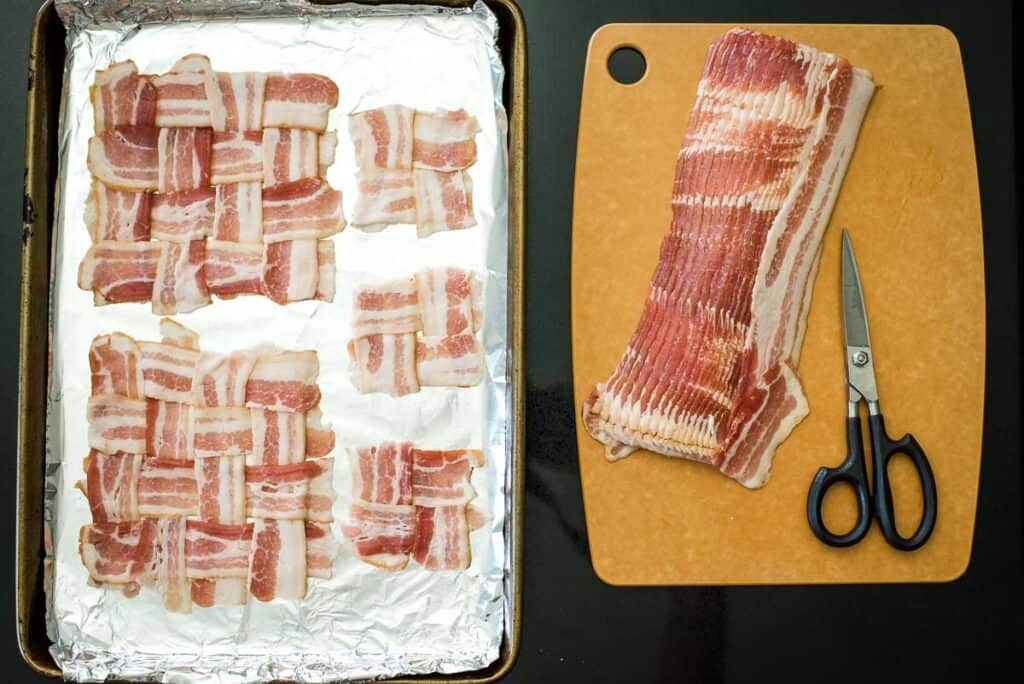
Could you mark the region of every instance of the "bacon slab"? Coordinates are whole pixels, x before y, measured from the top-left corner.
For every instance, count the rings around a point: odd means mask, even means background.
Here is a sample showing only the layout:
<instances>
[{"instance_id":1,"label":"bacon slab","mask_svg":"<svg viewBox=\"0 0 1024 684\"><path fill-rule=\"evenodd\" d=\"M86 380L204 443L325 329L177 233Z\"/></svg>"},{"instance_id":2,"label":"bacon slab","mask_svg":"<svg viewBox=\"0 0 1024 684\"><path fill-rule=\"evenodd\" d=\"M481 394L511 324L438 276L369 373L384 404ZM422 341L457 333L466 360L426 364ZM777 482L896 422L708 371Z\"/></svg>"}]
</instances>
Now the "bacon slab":
<instances>
[{"instance_id":1,"label":"bacon slab","mask_svg":"<svg viewBox=\"0 0 1024 684\"><path fill-rule=\"evenodd\" d=\"M305 412L316 406L320 399L320 392L316 382L319 371L319 363L316 351L288 351L261 355L248 378L245 394L245 405L251 408L260 408L278 411Z\"/></svg>"},{"instance_id":2,"label":"bacon slab","mask_svg":"<svg viewBox=\"0 0 1024 684\"><path fill-rule=\"evenodd\" d=\"M209 304L211 300L204 273L205 257L205 240L194 240L187 243L160 242L160 255L152 297L152 311L156 314L188 313Z\"/></svg>"},{"instance_id":3,"label":"bacon slab","mask_svg":"<svg viewBox=\"0 0 1024 684\"><path fill-rule=\"evenodd\" d=\"M94 84L89 90L93 106L95 132L100 132L126 126L155 126L157 91L147 78L139 75L137 67L133 61L128 60L110 65L107 69L97 71Z\"/></svg>"},{"instance_id":4,"label":"bacon slab","mask_svg":"<svg viewBox=\"0 0 1024 684\"><path fill-rule=\"evenodd\" d=\"M439 231L465 229L477 225L473 213L471 178L463 171L445 172L422 169L415 169L414 173L417 213L417 234L422 238Z\"/></svg>"},{"instance_id":5,"label":"bacon slab","mask_svg":"<svg viewBox=\"0 0 1024 684\"><path fill-rule=\"evenodd\" d=\"M406 505L413 505L413 448L411 443L386 441L379 445L353 448L347 449L353 481L353 497L364 502L379 504Z\"/></svg>"},{"instance_id":6,"label":"bacon slab","mask_svg":"<svg viewBox=\"0 0 1024 684\"><path fill-rule=\"evenodd\" d=\"M85 218L86 226L94 243L102 241L142 241L150 239L150 226L151 194L146 192L129 192L110 188L98 181L94 180L85 206Z\"/></svg>"},{"instance_id":7,"label":"bacon slab","mask_svg":"<svg viewBox=\"0 0 1024 684\"><path fill-rule=\"evenodd\" d=\"M306 536L305 523L300 520L284 520L260 519L254 522L253 544L249 567L249 588L254 597L262 601L269 601L275 598L290 599L303 599L306 591Z\"/></svg>"},{"instance_id":8,"label":"bacon slab","mask_svg":"<svg viewBox=\"0 0 1024 684\"><path fill-rule=\"evenodd\" d=\"M191 584L191 599L194 604L202 607L225 606L241 606L246 604L248 597L248 584L247 579L235 578L219 578L217 579L192 579Z\"/></svg>"},{"instance_id":9,"label":"bacon slab","mask_svg":"<svg viewBox=\"0 0 1024 684\"><path fill-rule=\"evenodd\" d=\"M149 191L158 189L160 172L159 138L162 130L149 126L125 126L112 130L103 131L90 139L87 160L88 169L97 179L110 188L126 191Z\"/></svg>"},{"instance_id":10,"label":"bacon slab","mask_svg":"<svg viewBox=\"0 0 1024 684\"><path fill-rule=\"evenodd\" d=\"M351 367L352 382L360 393L383 392L395 397L419 391L419 386L415 369L415 356L416 336L412 334L374 334L349 341L348 350L353 363Z\"/></svg>"},{"instance_id":11,"label":"bacon slab","mask_svg":"<svg viewBox=\"0 0 1024 684\"><path fill-rule=\"evenodd\" d=\"M246 466L245 471L246 499L246 516L253 518L267 518L297 520L307 518L307 500L310 482L310 468L307 461L285 465L272 465Z\"/></svg>"},{"instance_id":12,"label":"bacon slab","mask_svg":"<svg viewBox=\"0 0 1024 684\"><path fill-rule=\"evenodd\" d=\"M138 486L138 506L140 515L147 516L167 517L192 515L198 512L198 495L193 461L147 458L143 460Z\"/></svg>"},{"instance_id":13,"label":"bacon slab","mask_svg":"<svg viewBox=\"0 0 1024 684\"><path fill-rule=\"evenodd\" d=\"M230 298L240 295L262 293L262 278L264 255L264 246L259 243L247 243L227 242L208 240L206 244L205 259L205 273L207 286L211 294L224 298Z\"/></svg>"},{"instance_id":14,"label":"bacon slab","mask_svg":"<svg viewBox=\"0 0 1024 684\"><path fill-rule=\"evenodd\" d=\"M223 185L216 186L213 238L217 240L239 242L262 243L262 188L258 181Z\"/></svg>"},{"instance_id":15,"label":"bacon slab","mask_svg":"<svg viewBox=\"0 0 1024 684\"><path fill-rule=\"evenodd\" d=\"M306 446L306 457L310 459L327 456L333 451L335 444L335 433L331 428L323 424L322 414L319 408L313 408L305 414L306 426L305 442Z\"/></svg>"},{"instance_id":16,"label":"bacon slab","mask_svg":"<svg viewBox=\"0 0 1024 684\"><path fill-rule=\"evenodd\" d=\"M352 114L349 118L350 135L354 145L357 167L365 172L375 169L410 169L412 165L413 135L413 124L414 112L410 108L398 105L393 105Z\"/></svg>"},{"instance_id":17,"label":"bacon slab","mask_svg":"<svg viewBox=\"0 0 1024 684\"><path fill-rule=\"evenodd\" d=\"M338 86L330 79L324 76L315 74L288 74L272 73L267 75L263 111L263 127L268 128L276 127L309 129L322 132L326 129L329 111L338 105Z\"/></svg>"},{"instance_id":18,"label":"bacon slab","mask_svg":"<svg viewBox=\"0 0 1024 684\"><path fill-rule=\"evenodd\" d=\"M483 466L484 462L483 452L478 450L460 450L442 451L414 449L412 453L413 462L412 477L412 501L417 507L464 506L476 495L469 481L472 469Z\"/></svg>"},{"instance_id":19,"label":"bacon slab","mask_svg":"<svg viewBox=\"0 0 1024 684\"><path fill-rule=\"evenodd\" d=\"M378 231L389 225L416 223L416 198L412 172L408 170L377 170L372 172L360 171L357 175L357 185L358 191L352 216L352 225L366 231Z\"/></svg>"},{"instance_id":20,"label":"bacon slab","mask_svg":"<svg viewBox=\"0 0 1024 684\"><path fill-rule=\"evenodd\" d=\"M262 150L264 133L260 131L247 131L245 132L216 132L212 133L210 169L210 182L215 185L249 182L259 182L263 176L263 154Z\"/></svg>"},{"instance_id":21,"label":"bacon slab","mask_svg":"<svg viewBox=\"0 0 1024 684\"><path fill-rule=\"evenodd\" d=\"M265 186L272 186L281 183L296 181L306 178L316 178L319 174L319 157L320 137L315 131L298 129L268 128L263 130L263 182Z\"/></svg>"},{"instance_id":22,"label":"bacon slab","mask_svg":"<svg viewBox=\"0 0 1024 684\"><path fill-rule=\"evenodd\" d=\"M331 522L333 518L332 510L334 499L333 479L334 459L330 458L322 458L305 461L308 479L309 477L306 504L306 519L318 522Z\"/></svg>"},{"instance_id":23,"label":"bacon slab","mask_svg":"<svg viewBox=\"0 0 1024 684\"><path fill-rule=\"evenodd\" d=\"M452 336L479 330L482 323L482 313L481 288L479 278L474 272L458 268L446 267L421 269L416 276L422 320L422 331L425 336Z\"/></svg>"},{"instance_id":24,"label":"bacon slab","mask_svg":"<svg viewBox=\"0 0 1024 684\"><path fill-rule=\"evenodd\" d=\"M92 582L102 585L135 583L155 571L157 536L156 520L115 523L105 523L95 522L80 529L79 551Z\"/></svg>"},{"instance_id":25,"label":"bacon slab","mask_svg":"<svg viewBox=\"0 0 1024 684\"><path fill-rule=\"evenodd\" d=\"M461 109L453 111L439 110L432 112L417 111L414 121L414 134L412 154L412 162L415 167L440 171L454 171L467 168L475 162L477 153L475 135L481 130L475 117Z\"/></svg>"},{"instance_id":26,"label":"bacon slab","mask_svg":"<svg viewBox=\"0 0 1024 684\"><path fill-rule=\"evenodd\" d=\"M151 235L153 239L175 242L187 242L203 239L212 233L213 229L215 202L215 190L209 187L202 187L189 190L167 193L159 193L152 196L152 206L150 218Z\"/></svg>"},{"instance_id":27,"label":"bacon slab","mask_svg":"<svg viewBox=\"0 0 1024 684\"><path fill-rule=\"evenodd\" d=\"M174 518L157 521L159 545L159 559L157 569L157 585L164 599L164 607L171 612L191 613L191 589L186 570L186 520L182 518Z\"/></svg>"},{"instance_id":28,"label":"bacon slab","mask_svg":"<svg viewBox=\"0 0 1024 684\"><path fill-rule=\"evenodd\" d=\"M79 288L93 291L95 305L148 301L151 299L161 253L160 245L148 242L114 242L102 241L91 246L79 266L78 283Z\"/></svg>"},{"instance_id":29,"label":"bacon slab","mask_svg":"<svg viewBox=\"0 0 1024 684\"><path fill-rule=\"evenodd\" d=\"M233 578L247 578L248 568L253 536L253 524L221 524L212 522L189 520L187 524L185 545L186 573L190 579Z\"/></svg>"},{"instance_id":30,"label":"bacon slab","mask_svg":"<svg viewBox=\"0 0 1024 684\"><path fill-rule=\"evenodd\" d=\"M174 345L145 341L137 343L142 355L143 393L148 397L170 402L189 403L192 396L194 380L199 359L199 352Z\"/></svg>"},{"instance_id":31,"label":"bacon slab","mask_svg":"<svg viewBox=\"0 0 1024 684\"><path fill-rule=\"evenodd\" d=\"M379 568L391 571L402 570L406 565L415 540L417 509L413 506L370 503L354 500L350 508L349 519L343 526L343 533L351 542L358 556L364 561Z\"/></svg>"},{"instance_id":32,"label":"bacon slab","mask_svg":"<svg viewBox=\"0 0 1024 684\"><path fill-rule=\"evenodd\" d=\"M197 351L199 348L199 334L191 330L170 318L162 318L159 322L159 327L162 340L163 343L182 348Z\"/></svg>"},{"instance_id":33,"label":"bacon slab","mask_svg":"<svg viewBox=\"0 0 1024 684\"><path fill-rule=\"evenodd\" d=\"M223 354L215 352L202 352L199 360L194 387L194 402L196 406L209 407L244 407L246 398L246 384L257 363L257 354L247 351L237 351L229 354Z\"/></svg>"},{"instance_id":34,"label":"bacon slab","mask_svg":"<svg viewBox=\"0 0 1024 684\"><path fill-rule=\"evenodd\" d=\"M88 439L90 448L112 455L120 453L139 454L145 453L146 443L146 401L141 399L131 399L121 396L109 394L94 395L87 402Z\"/></svg>"},{"instance_id":35,"label":"bacon slab","mask_svg":"<svg viewBox=\"0 0 1024 684\"><path fill-rule=\"evenodd\" d=\"M319 159L318 168L318 176L325 179L329 168L334 163L336 155L336 150L338 143L337 132L332 130L325 133L319 136L318 147L318 155Z\"/></svg>"},{"instance_id":36,"label":"bacon slab","mask_svg":"<svg viewBox=\"0 0 1024 684\"><path fill-rule=\"evenodd\" d=\"M83 467L86 475L85 488L93 521L97 523L119 523L139 520L137 489L143 456L136 454L107 455L92 448L84 461Z\"/></svg>"},{"instance_id":37,"label":"bacon slab","mask_svg":"<svg viewBox=\"0 0 1024 684\"><path fill-rule=\"evenodd\" d=\"M210 106L211 124L215 131L259 131L262 127L262 114L266 81L266 74L262 72L231 73L219 72L207 77L207 92Z\"/></svg>"},{"instance_id":38,"label":"bacon slab","mask_svg":"<svg viewBox=\"0 0 1024 684\"><path fill-rule=\"evenodd\" d=\"M188 55L174 65L170 72L151 78L157 92L156 111L156 125L162 127L208 127L212 126L211 105L207 90L207 83L212 72L208 58L201 55Z\"/></svg>"},{"instance_id":39,"label":"bacon slab","mask_svg":"<svg viewBox=\"0 0 1024 684\"><path fill-rule=\"evenodd\" d=\"M768 480L774 450L809 410L795 368L810 299L809 284L816 270L820 244L874 86L869 75L841 58L778 38L742 30L731 30L711 45L676 168L672 202L673 218L637 329L611 378L598 384L583 406L583 421L591 435L605 445L608 459L616 460L639 448L710 464L747 487L760 487Z\"/></svg>"},{"instance_id":40,"label":"bacon slab","mask_svg":"<svg viewBox=\"0 0 1024 684\"><path fill-rule=\"evenodd\" d=\"M407 333L414 333L423 327L417 282L415 276L356 286L353 296L353 306L352 335L357 338L382 333L390 334Z\"/></svg>"},{"instance_id":41,"label":"bacon slab","mask_svg":"<svg viewBox=\"0 0 1024 684\"><path fill-rule=\"evenodd\" d=\"M264 188L262 198L263 224L263 238L265 242L325 238L339 232L346 226L342 211L342 193L330 187L324 180L317 178L306 178Z\"/></svg>"},{"instance_id":42,"label":"bacon slab","mask_svg":"<svg viewBox=\"0 0 1024 684\"><path fill-rule=\"evenodd\" d=\"M421 336L416 341L416 373L420 386L437 386L470 387L478 385L484 377L484 354L482 345L473 333L464 333L458 335L442 337Z\"/></svg>"},{"instance_id":43,"label":"bacon slab","mask_svg":"<svg viewBox=\"0 0 1024 684\"><path fill-rule=\"evenodd\" d=\"M212 148L212 132L207 128L162 128L159 133L158 142L158 178L157 189L161 192L173 192L209 186Z\"/></svg>"},{"instance_id":44,"label":"bacon slab","mask_svg":"<svg viewBox=\"0 0 1024 684\"><path fill-rule=\"evenodd\" d=\"M196 459L249 454L253 449L253 427L249 410L242 407L228 406L221 406L212 408L194 407L193 412L193 443L194 455Z\"/></svg>"},{"instance_id":45,"label":"bacon slab","mask_svg":"<svg viewBox=\"0 0 1024 684\"><path fill-rule=\"evenodd\" d=\"M306 521L305 525L306 543L306 567L308 577L327 579L331 578L334 561L340 549L340 545L332 532L329 524Z\"/></svg>"},{"instance_id":46,"label":"bacon slab","mask_svg":"<svg viewBox=\"0 0 1024 684\"><path fill-rule=\"evenodd\" d=\"M317 245L317 260L318 272L315 299L333 303L336 292L336 263L334 242L328 240L318 240Z\"/></svg>"},{"instance_id":47,"label":"bacon slab","mask_svg":"<svg viewBox=\"0 0 1024 684\"><path fill-rule=\"evenodd\" d=\"M240 524L245 522L245 457L241 455L202 458L195 461L195 465L200 517L206 521L227 524Z\"/></svg>"},{"instance_id":48,"label":"bacon slab","mask_svg":"<svg viewBox=\"0 0 1024 684\"><path fill-rule=\"evenodd\" d=\"M262 277L262 292L273 301L282 305L290 302L311 299L317 295L319 271L319 263L318 240L291 240L282 242L273 242L266 245Z\"/></svg>"},{"instance_id":49,"label":"bacon slab","mask_svg":"<svg viewBox=\"0 0 1024 684\"><path fill-rule=\"evenodd\" d=\"M114 394L133 399L142 398L143 379L140 348L132 338L122 333L115 332L108 335L100 335L94 338L89 351L89 360L91 375L91 395Z\"/></svg>"},{"instance_id":50,"label":"bacon slab","mask_svg":"<svg viewBox=\"0 0 1024 684\"><path fill-rule=\"evenodd\" d=\"M268 410L264 409L251 409L253 456L253 464L258 465L282 465L302 462L306 456L306 416L301 413Z\"/></svg>"},{"instance_id":51,"label":"bacon slab","mask_svg":"<svg viewBox=\"0 0 1024 684\"><path fill-rule=\"evenodd\" d=\"M151 399L147 399L147 415L146 456L175 460L194 460L193 437L192 407L187 404Z\"/></svg>"},{"instance_id":52,"label":"bacon slab","mask_svg":"<svg viewBox=\"0 0 1024 684\"><path fill-rule=\"evenodd\" d=\"M412 552L412 558L429 570L463 570L469 567L471 559L468 523L464 505L457 506L425 507L416 506L415 540Z\"/></svg>"}]
</instances>

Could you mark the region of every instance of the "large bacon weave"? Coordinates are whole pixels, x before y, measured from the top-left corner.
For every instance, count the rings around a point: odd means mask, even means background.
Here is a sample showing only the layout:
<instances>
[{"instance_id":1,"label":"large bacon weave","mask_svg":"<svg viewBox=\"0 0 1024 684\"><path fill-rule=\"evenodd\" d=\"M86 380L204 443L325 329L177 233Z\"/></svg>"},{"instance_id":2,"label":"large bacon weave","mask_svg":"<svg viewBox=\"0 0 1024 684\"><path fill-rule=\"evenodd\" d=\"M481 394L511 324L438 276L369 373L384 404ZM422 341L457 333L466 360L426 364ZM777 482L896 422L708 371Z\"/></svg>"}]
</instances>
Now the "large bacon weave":
<instances>
[{"instance_id":1,"label":"large bacon weave","mask_svg":"<svg viewBox=\"0 0 1024 684\"><path fill-rule=\"evenodd\" d=\"M591 435L606 445L608 459L616 460L639 448L710 464L747 487L759 487L767 481L775 449L809 410L795 371L822 237L874 86L869 75L839 57L778 38L739 29L730 31L711 45L677 164L672 202L673 218L638 326L621 361L608 380L598 384L583 406L583 420Z\"/></svg>"}]
</instances>

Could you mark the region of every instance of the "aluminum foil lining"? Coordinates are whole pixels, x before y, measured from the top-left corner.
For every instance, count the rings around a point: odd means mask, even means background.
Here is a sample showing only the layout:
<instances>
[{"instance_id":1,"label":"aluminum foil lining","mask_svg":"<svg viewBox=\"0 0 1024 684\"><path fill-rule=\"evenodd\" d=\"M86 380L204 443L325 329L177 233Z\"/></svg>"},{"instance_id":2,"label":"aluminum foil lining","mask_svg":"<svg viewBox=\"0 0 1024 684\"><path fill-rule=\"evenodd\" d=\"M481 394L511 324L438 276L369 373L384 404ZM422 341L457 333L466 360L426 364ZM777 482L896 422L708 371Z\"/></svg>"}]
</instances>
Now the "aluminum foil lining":
<instances>
[{"instance_id":1,"label":"aluminum foil lining","mask_svg":"<svg viewBox=\"0 0 1024 684\"><path fill-rule=\"evenodd\" d=\"M47 580L47 625L55 660L71 680L99 680L111 677L168 681L353 680L421 673L452 673L483 668L497 659L502 640L510 634L510 556L506 534L514 491L509 488L511 431L507 301L508 211L507 124L501 98L504 72L496 46L497 19L481 2L472 7L317 5L294 1L165 2L58 0L57 7L69 30L59 141L59 172L51 296L52 370L49 389L45 512L54 554ZM465 572L430 572L412 562L403 572L391 573L366 565L344 544L329 580L311 580L306 600L263 603L251 598L245 607L195 608L189 616L166 612L157 591L145 589L135 599L90 586L78 550L79 528L92 520L86 499L76 487L87 451L86 402L91 388L87 353L93 336L118 329L140 340L159 340L158 321L147 303L94 307L91 294L76 287L77 268L90 243L83 216L90 180L85 158L94 120L88 91L98 69L131 58L143 73L161 73L189 52L209 55L215 70L321 72L338 82L341 99L329 122L339 135L338 156L327 177L350 208L356 194L353 151L345 117L350 112L398 103L425 110L465 108L479 119L478 160L470 169L477 227L418 239L413 226L396 226L371 235L350 227L334 237L338 267L335 303L306 301L281 307L260 296L218 302L175 319L198 332L203 349L225 351L271 343L283 348L317 350L320 361L321 410L337 432L334 531L339 538L350 499L350 473L342 448L399 438L429 448L483 448L487 465L474 472L475 505L487 513L487 524L471 534L472 566ZM430 265L456 265L475 269L484 278L486 378L476 389L428 388L401 398L357 393L349 380L347 352L352 290L361 280L408 274Z\"/></svg>"}]
</instances>

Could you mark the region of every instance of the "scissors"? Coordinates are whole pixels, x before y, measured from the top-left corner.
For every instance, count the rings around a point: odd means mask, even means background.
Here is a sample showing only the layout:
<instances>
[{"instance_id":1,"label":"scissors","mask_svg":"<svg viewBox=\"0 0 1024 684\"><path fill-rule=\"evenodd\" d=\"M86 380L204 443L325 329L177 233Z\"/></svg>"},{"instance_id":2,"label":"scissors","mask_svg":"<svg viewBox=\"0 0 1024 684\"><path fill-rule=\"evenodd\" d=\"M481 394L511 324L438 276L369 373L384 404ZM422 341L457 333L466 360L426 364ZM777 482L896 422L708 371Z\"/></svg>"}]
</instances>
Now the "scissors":
<instances>
[{"instance_id":1,"label":"scissors","mask_svg":"<svg viewBox=\"0 0 1024 684\"><path fill-rule=\"evenodd\" d=\"M820 540L834 547L847 547L857 543L867 534L873 516L877 519L885 540L896 549L910 551L920 548L929 538L935 525L937 510L937 497L934 477L926 454L913 436L908 433L895 442L886 432L878 395L861 283L849 235L843 230L841 263L842 309L848 395L848 412L846 422L847 457L837 468L820 467L810 486L807 504L807 516L811 529ZM907 455L916 468L922 488L924 504L923 513L917 530L909 537L901 536L896 526L892 494L888 474L888 463L895 454ZM832 533L824 524L822 518L822 504L828 490L841 481L853 486L857 503L857 521L849 532L839 535ZM869 488L859 411L860 401L867 403L869 432L872 452L873 497Z\"/></svg>"}]
</instances>

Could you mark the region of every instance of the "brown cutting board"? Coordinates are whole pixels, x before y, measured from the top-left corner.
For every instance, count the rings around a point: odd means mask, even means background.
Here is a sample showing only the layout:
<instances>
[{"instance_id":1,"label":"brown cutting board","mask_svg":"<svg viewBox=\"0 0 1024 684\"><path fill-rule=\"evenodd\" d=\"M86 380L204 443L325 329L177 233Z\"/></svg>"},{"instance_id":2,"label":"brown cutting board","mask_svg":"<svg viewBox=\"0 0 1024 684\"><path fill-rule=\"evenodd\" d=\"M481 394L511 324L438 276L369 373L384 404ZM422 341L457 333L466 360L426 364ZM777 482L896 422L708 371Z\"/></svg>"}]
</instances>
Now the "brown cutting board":
<instances>
[{"instance_id":1,"label":"brown cutting board","mask_svg":"<svg viewBox=\"0 0 1024 684\"><path fill-rule=\"evenodd\" d=\"M970 116L958 42L948 30L935 26L747 25L837 54L872 72L879 88L870 107L825 238L799 369L811 412L778 450L769 483L758 491L747 490L710 467L640 451L613 464L579 422L580 408L596 383L608 379L627 344L639 316L662 239L668 228L674 165L709 44L732 24L614 24L601 27L591 39L583 91L576 166L572 266L573 357L579 455L590 547L595 571L607 583L627 585L912 582L950 581L963 573L970 559L980 465L985 364L984 277L980 208ZM907 554L887 547L875 523L866 539L848 550L826 547L810 533L805 514L807 489L819 465L837 465L845 455L844 424L846 406L839 306L840 227L850 229L865 290L881 400L890 434L912 431L930 456L939 494L938 520L931 540L921 550ZM904 534L915 527L921 498L913 468L898 459L890 469ZM648 61L646 75L634 85L621 85L607 73L607 56L624 44L640 50ZM853 495L843 491L826 499L825 519L839 532L853 524Z\"/></svg>"}]
</instances>

